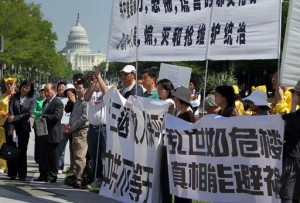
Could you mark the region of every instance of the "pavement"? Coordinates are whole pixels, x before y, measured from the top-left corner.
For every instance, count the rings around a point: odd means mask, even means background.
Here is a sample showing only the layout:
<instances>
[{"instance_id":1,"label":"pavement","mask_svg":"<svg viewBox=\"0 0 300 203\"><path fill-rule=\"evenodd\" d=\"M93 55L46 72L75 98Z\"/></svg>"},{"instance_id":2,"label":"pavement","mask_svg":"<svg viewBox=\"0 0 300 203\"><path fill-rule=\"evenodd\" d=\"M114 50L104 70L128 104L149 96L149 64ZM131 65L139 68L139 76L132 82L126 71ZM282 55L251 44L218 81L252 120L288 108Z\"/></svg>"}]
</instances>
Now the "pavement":
<instances>
[{"instance_id":1,"label":"pavement","mask_svg":"<svg viewBox=\"0 0 300 203\"><path fill-rule=\"evenodd\" d=\"M0 175L0 203L19 203L23 202L34 203L52 203L56 202L69 203L71 202L78 203L86 202L91 203L95 202L108 203L118 203L120 202L99 195L98 193L90 192L80 189L75 189L71 187L64 185L65 174L58 175L57 183L50 183L34 182L33 179L38 178L39 174L38 169L38 165L34 161L34 136L35 135L31 134L29 142L28 151L28 175L26 181L14 180L10 180L6 173ZM65 170L69 165L69 148L67 145L66 149L65 162Z\"/></svg>"}]
</instances>

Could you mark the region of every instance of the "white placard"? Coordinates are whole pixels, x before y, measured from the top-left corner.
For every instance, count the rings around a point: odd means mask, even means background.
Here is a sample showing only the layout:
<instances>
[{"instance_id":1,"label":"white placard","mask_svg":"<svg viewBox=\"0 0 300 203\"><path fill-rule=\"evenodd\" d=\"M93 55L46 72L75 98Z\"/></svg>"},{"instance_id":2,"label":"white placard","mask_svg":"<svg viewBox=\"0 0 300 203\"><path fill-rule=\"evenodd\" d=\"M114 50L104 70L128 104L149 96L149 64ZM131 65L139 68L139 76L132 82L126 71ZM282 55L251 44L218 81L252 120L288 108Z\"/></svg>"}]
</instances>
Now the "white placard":
<instances>
[{"instance_id":1,"label":"white placard","mask_svg":"<svg viewBox=\"0 0 300 203\"><path fill-rule=\"evenodd\" d=\"M36 120L35 121L35 130L37 135L40 136L48 135L47 124L46 119L44 118L40 118Z\"/></svg>"},{"instance_id":2,"label":"white placard","mask_svg":"<svg viewBox=\"0 0 300 203\"><path fill-rule=\"evenodd\" d=\"M173 84L175 88L176 88L182 85L186 87L188 87L189 86L190 78L192 70L191 68L180 66L162 63L161 62L160 70L159 74L158 81L162 79L169 79Z\"/></svg>"}]
</instances>

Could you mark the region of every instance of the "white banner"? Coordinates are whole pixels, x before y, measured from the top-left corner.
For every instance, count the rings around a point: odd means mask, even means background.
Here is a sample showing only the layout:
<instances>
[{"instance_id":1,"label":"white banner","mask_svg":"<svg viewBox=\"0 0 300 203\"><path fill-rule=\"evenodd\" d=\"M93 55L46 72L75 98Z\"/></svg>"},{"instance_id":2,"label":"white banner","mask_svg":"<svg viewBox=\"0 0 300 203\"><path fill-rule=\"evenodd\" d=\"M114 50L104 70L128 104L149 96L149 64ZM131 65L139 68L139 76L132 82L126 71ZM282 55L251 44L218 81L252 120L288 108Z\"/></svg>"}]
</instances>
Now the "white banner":
<instances>
[{"instance_id":1,"label":"white banner","mask_svg":"<svg viewBox=\"0 0 300 203\"><path fill-rule=\"evenodd\" d=\"M299 53L300 47L300 0L289 0L289 9L284 42L284 46L282 54L281 69L280 80L280 84L284 86L289 86L294 87L299 79L300 77L300 51Z\"/></svg>"},{"instance_id":2,"label":"white banner","mask_svg":"<svg viewBox=\"0 0 300 203\"><path fill-rule=\"evenodd\" d=\"M113 0L113 5L108 52L108 61L114 61L131 62L136 60L141 61L199 61L208 59L215 60L270 59L278 58L279 54L280 22L281 4L280 0L238 0L216 1L208 0L204 1L196 0L170 0L162 1L156 0L152 1L138 0ZM135 8L139 5L138 9Z\"/></svg>"},{"instance_id":3,"label":"white banner","mask_svg":"<svg viewBox=\"0 0 300 203\"><path fill-rule=\"evenodd\" d=\"M275 190L275 186L278 182L281 174L284 123L280 115L264 116L240 116L227 118L214 115L205 116L196 123L192 124L186 122L173 116L167 114L165 117L165 123L166 131L164 143L167 143L170 189L171 193L184 197L212 202L251 203L272 203L281 202L276 197Z\"/></svg>"},{"instance_id":4,"label":"white banner","mask_svg":"<svg viewBox=\"0 0 300 203\"><path fill-rule=\"evenodd\" d=\"M102 186L99 194L122 202L159 202L160 196L159 197L160 189L159 178L160 160L161 132L163 117L171 103L162 101L138 97L136 98L132 96L127 100L122 97L116 89L112 88L104 95L104 100L107 110L107 128L107 143L105 159L105 175Z\"/></svg>"}]
</instances>

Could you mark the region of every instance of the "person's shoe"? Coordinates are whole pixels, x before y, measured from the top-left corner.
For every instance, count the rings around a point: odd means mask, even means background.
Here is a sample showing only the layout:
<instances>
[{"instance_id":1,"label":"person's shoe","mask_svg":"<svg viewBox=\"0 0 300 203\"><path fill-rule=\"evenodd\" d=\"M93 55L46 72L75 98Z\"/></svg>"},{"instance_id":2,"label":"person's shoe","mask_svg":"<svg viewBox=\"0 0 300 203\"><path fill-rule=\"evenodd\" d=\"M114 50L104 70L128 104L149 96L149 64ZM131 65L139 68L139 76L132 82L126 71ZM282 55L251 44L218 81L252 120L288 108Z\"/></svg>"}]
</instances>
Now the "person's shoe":
<instances>
[{"instance_id":1,"label":"person's shoe","mask_svg":"<svg viewBox=\"0 0 300 203\"><path fill-rule=\"evenodd\" d=\"M16 178L16 176L10 176L10 180L15 180Z\"/></svg>"},{"instance_id":2,"label":"person's shoe","mask_svg":"<svg viewBox=\"0 0 300 203\"><path fill-rule=\"evenodd\" d=\"M99 188L101 186L102 182L100 179L96 179L89 185L92 187L98 187Z\"/></svg>"},{"instance_id":3,"label":"person's shoe","mask_svg":"<svg viewBox=\"0 0 300 203\"><path fill-rule=\"evenodd\" d=\"M73 182L71 186L74 188L81 188L81 183L77 182Z\"/></svg>"},{"instance_id":4,"label":"person's shoe","mask_svg":"<svg viewBox=\"0 0 300 203\"><path fill-rule=\"evenodd\" d=\"M20 181L26 181L26 177L20 177Z\"/></svg>"},{"instance_id":5,"label":"person's shoe","mask_svg":"<svg viewBox=\"0 0 300 203\"><path fill-rule=\"evenodd\" d=\"M57 176L52 177L49 181L51 183L56 183L57 179Z\"/></svg>"},{"instance_id":6,"label":"person's shoe","mask_svg":"<svg viewBox=\"0 0 300 203\"><path fill-rule=\"evenodd\" d=\"M33 179L33 181L46 182L48 182L48 178L43 177L39 176L37 179Z\"/></svg>"},{"instance_id":7,"label":"person's shoe","mask_svg":"<svg viewBox=\"0 0 300 203\"><path fill-rule=\"evenodd\" d=\"M63 174L63 171L62 170L58 170L58 174Z\"/></svg>"}]
</instances>

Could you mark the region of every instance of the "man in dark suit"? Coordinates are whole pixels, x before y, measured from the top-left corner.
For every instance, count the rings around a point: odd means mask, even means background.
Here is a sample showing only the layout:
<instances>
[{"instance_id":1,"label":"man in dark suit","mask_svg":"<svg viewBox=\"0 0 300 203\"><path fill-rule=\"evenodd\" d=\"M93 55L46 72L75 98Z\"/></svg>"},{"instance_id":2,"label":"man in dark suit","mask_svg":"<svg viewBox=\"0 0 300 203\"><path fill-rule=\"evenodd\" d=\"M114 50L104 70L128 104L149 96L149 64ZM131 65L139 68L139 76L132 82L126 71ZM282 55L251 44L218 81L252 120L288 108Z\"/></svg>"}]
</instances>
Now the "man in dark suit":
<instances>
[{"instance_id":1,"label":"man in dark suit","mask_svg":"<svg viewBox=\"0 0 300 203\"><path fill-rule=\"evenodd\" d=\"M64 106L60 99L56 97L56 94L54 84L50 83L47 83L44 88L45 95L46 99L43 104L43 111L40 119L46 119L48 134L44 136L39 136L38 140L39 160L40 160L39 167L40 175L38 179L35 179L35 181L42 181L47 182L49 176L50 178L49 182L54 183L56 182L57 178L58 169L59 161L58 153L59 149L59 144L62 138L61 127L61 119L63 115Z\"/></svg>"}]
</instances>

